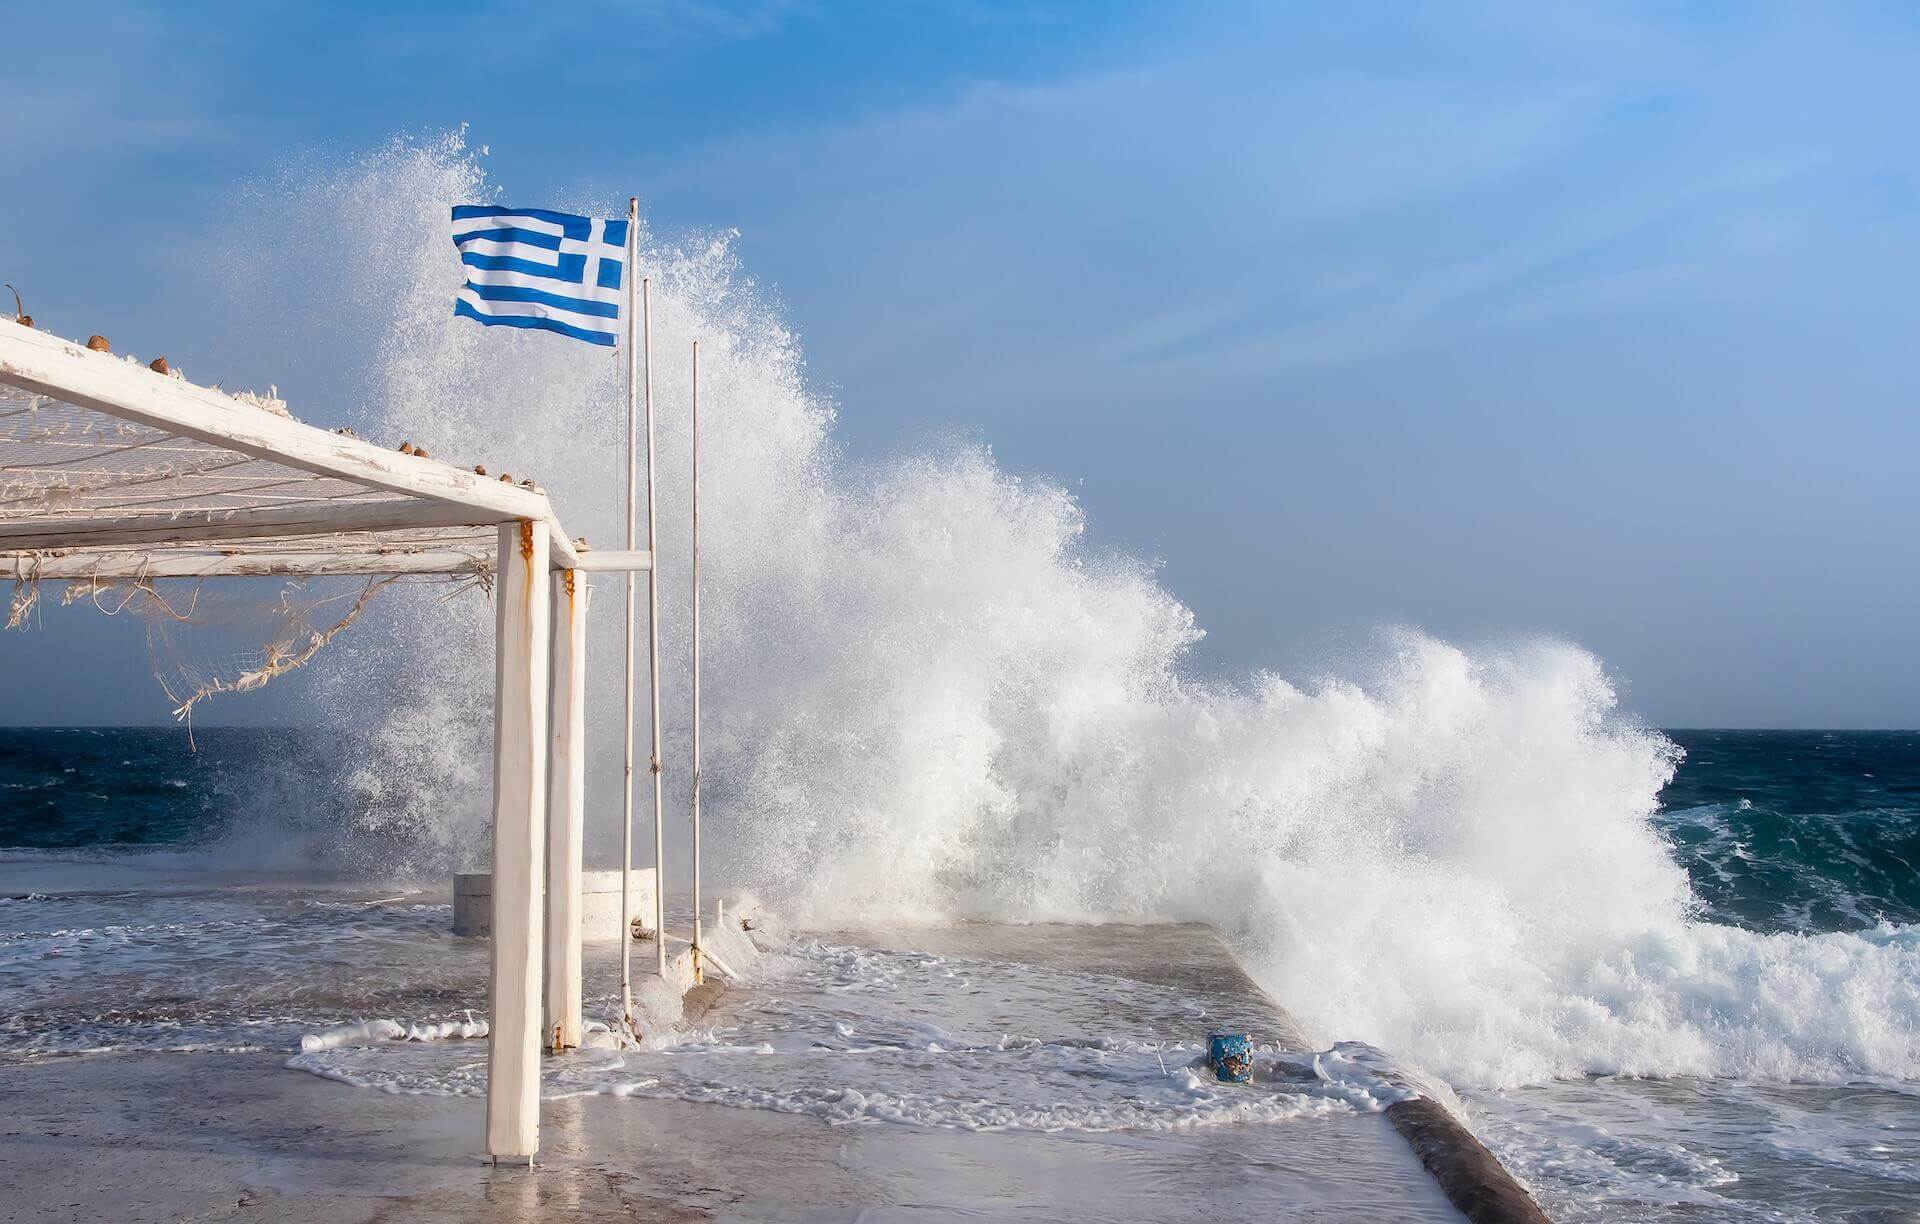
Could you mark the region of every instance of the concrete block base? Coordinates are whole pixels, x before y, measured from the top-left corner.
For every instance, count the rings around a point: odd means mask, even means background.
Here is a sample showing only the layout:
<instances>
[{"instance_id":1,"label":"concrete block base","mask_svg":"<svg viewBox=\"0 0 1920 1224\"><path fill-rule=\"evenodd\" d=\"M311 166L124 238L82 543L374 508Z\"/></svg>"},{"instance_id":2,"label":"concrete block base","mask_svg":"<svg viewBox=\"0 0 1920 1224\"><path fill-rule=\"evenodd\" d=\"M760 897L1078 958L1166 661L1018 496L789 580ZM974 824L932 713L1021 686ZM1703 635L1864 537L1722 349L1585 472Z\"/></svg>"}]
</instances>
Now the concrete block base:
<instances>
[{"instance_id":1,"label":"concrete block base","mask_svg":"<svg viewBox=\"0 0 1920 1224\"><path fill-rule=\"evenodd\" d=\"M582 929L585 942L617 942L621 935L620 871L585 871L582 878ZM454 877L454 934L462 936L486 936L491 932L492 892L490 873L461 873ZM646 868L633 871L629 911L651 929L654 910L654 869Z\"/></svg>"}]
</instances>

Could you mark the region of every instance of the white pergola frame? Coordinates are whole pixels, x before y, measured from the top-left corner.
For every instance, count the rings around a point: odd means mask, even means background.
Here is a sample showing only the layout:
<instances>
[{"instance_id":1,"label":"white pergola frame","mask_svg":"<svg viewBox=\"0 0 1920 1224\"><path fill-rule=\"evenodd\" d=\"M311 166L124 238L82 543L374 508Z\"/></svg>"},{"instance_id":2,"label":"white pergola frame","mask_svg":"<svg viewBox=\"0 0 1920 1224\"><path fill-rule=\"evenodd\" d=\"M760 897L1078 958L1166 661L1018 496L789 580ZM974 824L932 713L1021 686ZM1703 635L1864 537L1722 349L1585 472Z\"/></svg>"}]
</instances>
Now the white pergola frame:
<instances>
[{"instance_id":1,"label":"white pergola frame","mask_svg":"<svg viewBox=\"0 0 1920 1224\"><path fill-rule=\"evenodd\" d=\"M372 503L318 501L301 507L88 515L54 512L0 513L0 579L116 579L494 573L496 684L492 825L492 928L486 1151L495 1158L531 1159L538 1148L540 1057L544 1044L577 1048L581 1039L581 879L583 867L586 592L580 572L649 570L647 552L593 552L566 535L545 493L295 421L225 394L25 326L0 321L0 384L392 497ZM474 543L476 528L495 529L491 547ZM339 540L291 548L298 537L334 537Z\"/></svg>"}]
</instances>

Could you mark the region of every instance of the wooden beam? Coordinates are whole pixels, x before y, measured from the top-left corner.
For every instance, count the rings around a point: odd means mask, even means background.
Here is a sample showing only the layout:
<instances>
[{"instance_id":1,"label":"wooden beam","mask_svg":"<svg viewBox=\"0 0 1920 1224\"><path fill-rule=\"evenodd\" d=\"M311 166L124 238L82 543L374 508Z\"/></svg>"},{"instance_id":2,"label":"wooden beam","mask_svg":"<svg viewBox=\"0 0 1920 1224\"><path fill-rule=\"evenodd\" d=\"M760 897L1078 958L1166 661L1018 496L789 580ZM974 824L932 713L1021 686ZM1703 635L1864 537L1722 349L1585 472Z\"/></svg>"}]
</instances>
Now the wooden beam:
<instances>
[{"instance_id":1,"label":"wooden beam","mask_svg":"<svg viewBox=\"0 0 1920 1224\"><path fill-rule=\"evenodd\" d=\"M474 573L493 564L492 547L464 550L444 547L362 552L262 552L230 553L202 550L168 550L149 553L124 550L86 550L55 552L0 553L0 579L64 579L191 578L284 576L425 575Z\"/></svg>"},{"instance_id":2,"label":"wooden beam","mask_svg":"<svg viewBox=\"0 0 1920 1224\"><path fill-rule=\"evenodd\" d=\"M394 499L374 503L344 503L322 502L298 507L190 512L169 515L133 514L0 520L0 549L14 551L282 537L461 527L495 527L485 511L407 499Z\"/></svg>"},{"instance_id":3,"label":"wooden beam","mask_svg":"<svg viewBox=\"0 0 1920 1224\"><path fill-rule=\"evenodd\" d=\"M544 520L553 516L544 494L437 461L405 454L271 413L215 390L157 373L122 357L95 352L34 328L14 326L0 330L0 382L175 434L317 474L333 476L366 486L481 511L481 518Z\"/></svg>"},{"instance_id":4,"label":"wooden beam","mask_svg":"<svg viewBox=\"0 0 1920 1224\"><path fill-rule=\"evenodd\" d=\"M585 707L588 592L586 577L575 570L566 570L554 585L551 726L548 772L546 904L545 915L545 1039L552 1048L579 1048L582 1030L582 901L584 842Z\"/></svg>"},{"instance_id":5,"label":"wooden beam","mask_svg":"<svg viewBox=\"0 0 1920 1224\"><path fill-rule=\"evenodd\" d=\"M612 572L643 571L651 568L651 553L644 550L635 551L621 550L590 550L579 554L575 568L591 572Z\"/></svg>"},{"instance_id":6,"label":"wooden beam","mask_svg":"<svg viewBox=\"0 0 1920 1224\"><path fill-rule=\"evenodd\" d=\"M551 511L544 522L549 539L549 557L552 568L565 569L578 568L582 554L577 552L573 542Z\"/></svg>"},{"instance_id":7,"label":"wooden beam","mask_svg":"<svg viewBox=\"0 0 1920 1224\"><path fill-rule=\"evenodd\" d=\"M404 494L470 511L456 516L469 523L492 524L527 519L546 522L551 550L571 566L578 557L543 492L500 481L433 459L406 454L271 413L215 390L157 373L134 361L89 349L33 328L13 326L0 331L0 383L300 470L347 480L369 488Z\"/></svg>"},{"instance_id":8,"label":"wooden beam","mask_svg":"<svg viewBox=\"0 0 1920 1224\"><path fill-rule=\"evenodd\" d=\"M491 1006L486 1123L488 1152L493 1156L531 1160L538 1148L540 1067L542 882L544 875L550 603L548 536L536 519L499 528L496 589L496 685L492 862Z\"/></svg>"}]
</instances>

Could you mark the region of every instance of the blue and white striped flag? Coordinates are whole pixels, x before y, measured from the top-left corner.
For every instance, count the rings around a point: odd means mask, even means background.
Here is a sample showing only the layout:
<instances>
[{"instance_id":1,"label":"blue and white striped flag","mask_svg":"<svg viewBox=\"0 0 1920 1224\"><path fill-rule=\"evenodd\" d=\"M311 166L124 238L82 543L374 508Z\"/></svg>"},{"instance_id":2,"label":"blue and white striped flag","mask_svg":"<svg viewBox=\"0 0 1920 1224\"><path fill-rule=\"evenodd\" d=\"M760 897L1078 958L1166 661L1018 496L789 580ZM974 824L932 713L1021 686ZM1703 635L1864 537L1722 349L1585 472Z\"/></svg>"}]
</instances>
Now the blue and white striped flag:
<instances>
[{"instance_id":1,"label":"blue and white striped flag","mask_svg":"<svg viewBox=\"0 0 1920 1224\"><path fill-rule=\"evenodd\" d=\"M548 330L599 345L615 346L629 222L625 219L600 220L547 210L461 205L452 208L452 233L467 279L457 296L453 312L484 324Z\"/></svg>"}]
</instances>

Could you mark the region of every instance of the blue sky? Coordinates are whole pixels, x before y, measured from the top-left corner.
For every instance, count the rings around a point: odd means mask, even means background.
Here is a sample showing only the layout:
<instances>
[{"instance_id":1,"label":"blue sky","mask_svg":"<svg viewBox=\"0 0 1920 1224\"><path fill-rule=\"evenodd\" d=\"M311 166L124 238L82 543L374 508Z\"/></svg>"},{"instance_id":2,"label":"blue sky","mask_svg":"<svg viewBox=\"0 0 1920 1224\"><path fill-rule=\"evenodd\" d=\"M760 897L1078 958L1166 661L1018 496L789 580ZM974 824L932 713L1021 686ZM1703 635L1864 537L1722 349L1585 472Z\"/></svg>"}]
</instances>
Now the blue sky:
<instances>
[{"instance_id":1,"label":"blue sky","mask_svg":"<svg viewBox=\"0 0 1920 1224\"><path fill-rule=\"evenodd\" d=\"M205 332L213 284L194 266L242 189L293 159L342 160L392 137L465 125L516 202L639 193L659 230L738 228L747 267L779 293L855 453L886 454L953 434L988 440L1007 467L1062 479L1087 505L1096 542L1153 556L1208 630L1201 665L1316 670L1372 625L1409 623L1466 643L1551 632L1591 647L1620 674L1629 707L1664 725L1920 726L1920 486L1915 361L1920 275L1920 11L1904 4L1283 4L681 3L578 3L541 28L527 5L189 4L105 6L84 27L53 6L10 6L0 168L0 269L46 327L226 362L236 380L287 384L268 347ZM0 645L17 721L146 721L162 715L133 631L68 613ZM297 718L297 688L258 709Z\"/></svg>"}]
</instances>

